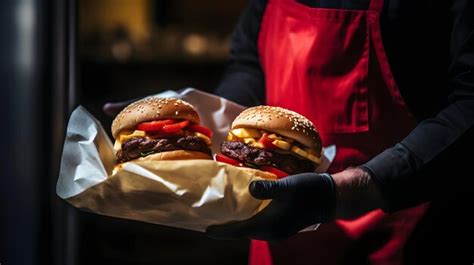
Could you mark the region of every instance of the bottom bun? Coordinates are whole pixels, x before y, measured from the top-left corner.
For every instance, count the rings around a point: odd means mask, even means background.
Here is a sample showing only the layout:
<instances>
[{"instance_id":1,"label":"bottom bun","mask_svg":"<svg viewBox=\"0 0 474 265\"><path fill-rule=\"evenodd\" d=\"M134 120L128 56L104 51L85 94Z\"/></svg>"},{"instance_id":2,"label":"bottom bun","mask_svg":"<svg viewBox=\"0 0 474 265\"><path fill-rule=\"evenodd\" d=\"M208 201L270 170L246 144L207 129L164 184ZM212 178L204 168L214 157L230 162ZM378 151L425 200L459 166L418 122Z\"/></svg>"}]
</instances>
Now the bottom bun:
<instances>
[{"instance_id":1,"label":"bottom bun","mask_svg":"<svg viewBox=\"0 0 474 265\"><path fill-rule=\"evenodd\" d=\"M169 151L161 152L149 155L145 157L142 157L125 162L124 163L140 161L154 161L159 162L157 161L172 160L188 160L197 159L212 160L212 157L205 153L197 151L179 150ZM123 163L115 164L113 171L114 173L122 168Z\"/></svg>"},{"instance_id":2,"label":"bottom bun","mask_svg":"<svg viewBox=\"0 0 474 265\"><path fill-rule=\"evenodd\" d=\"M256 169L244 167L240 167L240 169L245 171L258 177L259 177L270 180L276 180L277 178L278 177L274 174L269 172Z\"/></svg>"},{"instance_id":3,"label":"bottom bun","mask_svg":"<svg viewBox=\"0 0 474 265\"><path fill-rule=\"evenodd\" d=\"M128 161L126 162L143 161L151 161L174 160L182 160L201 159L212 160L212 157L205 153L197 151L179 150L175 150L173 151L169 151L161 152L149 155L145 157L142 157Z\"/></svg>"},{"instance_id":4,"label":"bottom bun","mask_svg":"<svg viewBox=\"0 0 474 265\"><path fill-rule=\"evenodd\" d=\"M142 157L135 160L142 161L150 161L171 160L184 160L199 159L203 159L212 160L212 157L205 153L197 151L181 150L174 150L176 151L171 151L161 152L149 155L145 157Z\"/></svg>"}]
</instances>

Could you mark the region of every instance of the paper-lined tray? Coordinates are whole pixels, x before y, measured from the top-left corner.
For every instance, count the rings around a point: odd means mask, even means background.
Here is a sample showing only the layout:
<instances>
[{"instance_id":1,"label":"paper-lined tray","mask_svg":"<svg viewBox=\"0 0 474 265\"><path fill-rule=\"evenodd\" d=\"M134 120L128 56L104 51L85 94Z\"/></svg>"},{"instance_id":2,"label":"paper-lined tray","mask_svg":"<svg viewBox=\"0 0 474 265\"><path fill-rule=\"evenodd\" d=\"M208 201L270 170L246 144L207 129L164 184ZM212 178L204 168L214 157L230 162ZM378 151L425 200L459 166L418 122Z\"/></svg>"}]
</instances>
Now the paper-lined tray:
<instances>
[{"instance_id":1,"label":"paper-lined tray","mask_svg":"<svg viewBox=\"0 0 474 265\"><path fill-rule=\"evenodd\" d=\"M259 178L234 166L209 160L150 161L145 158L123 164L121 170L114 170L115 162L112 143L101 124L83 107L78 107L70 117L62 155L60 173L57 185L57 194L76 207L99 214L204 232L207 226L250 218L266 206L270 202L254 199L247 190L250 182ZM222 98L193 89L187 89L179 93L168 91L156 96L181 98L196 107L203 123L214 132L212 152L219 152L219 145L224 139L234 118L245 108ZM325 171L335 156L335 147L324 148L323 163L316 169L321 172Z\"/></svg>"}]
</instances>

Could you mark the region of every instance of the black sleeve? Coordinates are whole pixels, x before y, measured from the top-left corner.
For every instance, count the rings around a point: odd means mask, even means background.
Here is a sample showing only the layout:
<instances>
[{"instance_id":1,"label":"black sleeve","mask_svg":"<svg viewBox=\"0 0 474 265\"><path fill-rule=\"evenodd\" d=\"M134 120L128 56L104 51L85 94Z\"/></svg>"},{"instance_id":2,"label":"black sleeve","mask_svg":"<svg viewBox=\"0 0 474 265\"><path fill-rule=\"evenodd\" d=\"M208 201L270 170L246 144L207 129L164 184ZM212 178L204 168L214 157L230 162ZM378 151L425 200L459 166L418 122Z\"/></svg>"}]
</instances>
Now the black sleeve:
<instances>
[{"instance_id":1,"label":"black sleeve","mask_svg":"<svg viewBox=\"0 0 474 265\"><path fill-rule=\"evenodd\" d=\"M437 199L445 199L472 188L472 166L474 162L473 150L474 144L473 138L474 110L474 1L468 0L453 1L452 16L454 20L451 34L448 75L449 104L435 116L424 120L401 142L372 159L362 167L369 171L381 191L386 203L385 211L394 211L414 206L422 202Z\"/></svg>"},{"instance_id":2,"label":"black sleeve","mask_svg":"<svg viewBox=\"0 0 474 265\"><path fill-rule=\"evenodd\" d=\"M264 103L265 99L264 76L260 66L257 43L261 21L266 4L266 0L251 0L241 16L232 36L230 47L230 61L225 74L219 85L215 91L215 94L246 106L260 105Z\"/></svg>"}]
</instances>

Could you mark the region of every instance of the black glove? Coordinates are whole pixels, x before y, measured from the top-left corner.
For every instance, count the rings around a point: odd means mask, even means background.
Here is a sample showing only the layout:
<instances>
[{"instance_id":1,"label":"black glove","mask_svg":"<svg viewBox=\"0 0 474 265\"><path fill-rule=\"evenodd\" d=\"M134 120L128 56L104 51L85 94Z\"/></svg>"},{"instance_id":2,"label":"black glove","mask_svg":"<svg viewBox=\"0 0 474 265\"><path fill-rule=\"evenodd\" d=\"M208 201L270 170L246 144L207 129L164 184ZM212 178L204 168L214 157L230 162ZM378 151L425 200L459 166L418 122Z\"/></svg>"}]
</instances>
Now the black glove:
<instances>
[{"instance_id":1,"label":"black glove","mask_svg":"<svg viewBox=\"0 0 474 265\"><path fill-rule=\"evenodd\" d=\"M336 194L334 181L329 174L304 173L286 177L286 178L274 181L255 181L250 184L249 189L251 195L258 199L272 199L269 205L259 213L250 219L233 223L222 225L210 226L205 233L212 238L223 239L233 239L245 237L262 240L274 241L284 239L311 225L330 221L334 218Z\"/></svg>"}]
</instances>

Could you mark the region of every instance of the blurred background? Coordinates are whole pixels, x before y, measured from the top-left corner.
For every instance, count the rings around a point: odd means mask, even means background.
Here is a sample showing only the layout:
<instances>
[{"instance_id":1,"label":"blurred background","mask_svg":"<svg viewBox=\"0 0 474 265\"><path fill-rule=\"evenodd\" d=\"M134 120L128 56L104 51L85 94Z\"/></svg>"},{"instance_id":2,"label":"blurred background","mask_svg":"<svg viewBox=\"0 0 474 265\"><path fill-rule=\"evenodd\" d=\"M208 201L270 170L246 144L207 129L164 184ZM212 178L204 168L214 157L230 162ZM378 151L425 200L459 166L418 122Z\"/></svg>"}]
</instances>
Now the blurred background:
<instances>
[{"instance_id":1,"label":"blurred background","mask_svg":"<svg viewBox=\"0 0 474 265\"><path fill-rule=\"evenodd\" d=\"M6 121L2 123L0 161L2 169L0 177L0 265L61 264L245 264L247 260L248 241L219 241L211 240L198 233L95 215L77 210L56 196L55 189L63 138L69 114L77 105L83 105L109 129L112 119L102 114L102 105L106 102L137 98L171 89L176 90L186 87L194 87L208 92L213 90L219 82L227 61L230 35L247 0L220 1L216 0L193 1L189 0L7 0L0 2L0 59L1 101L0 112Z\"/></svg>"},{"instance_id":2,"label":"blurred background","mask_svg":"<svg viewBox=\"0 0 474 265\"><path fill-rule=\"evenodd\" d=\"M245 6L246 0L219 1L215 0L194 1L190 0L100 0L78 0L78 50L80 70L78 80L81 94L80 99L82 104L90 104L89 108L99 109L105 100L122 100L156 93L168 89L177 89L190 86L206 91L212 91L216 86L223 72L228 56L228 49L231 33L240 13Z\"/></svg>"}]
</instances>

